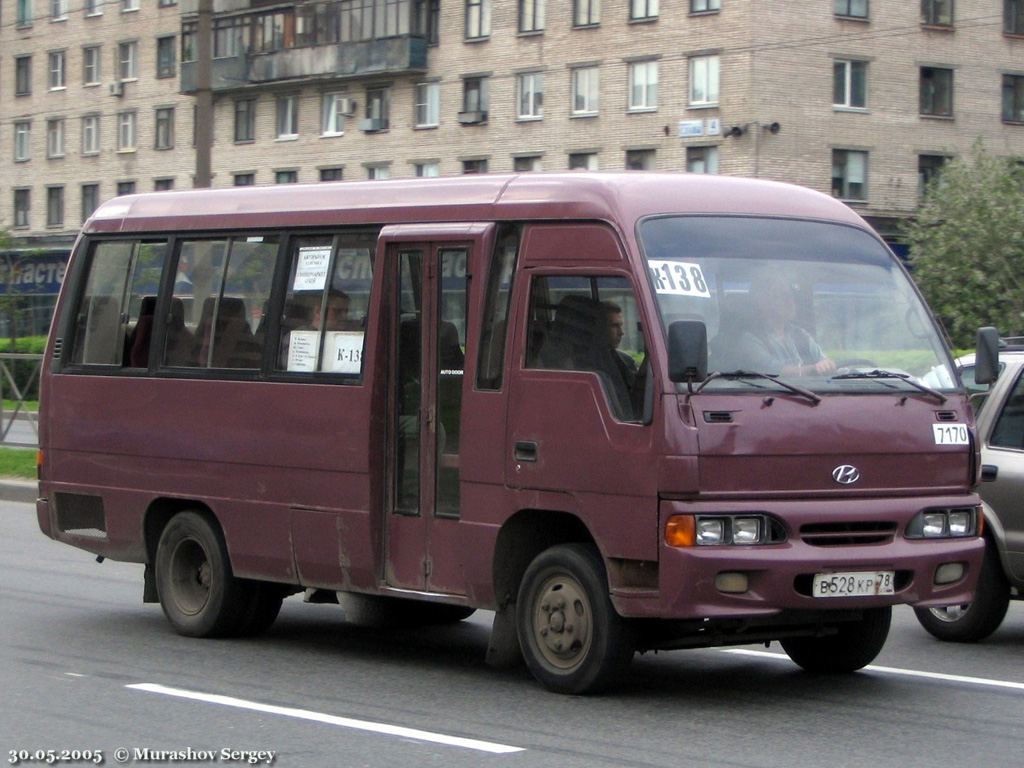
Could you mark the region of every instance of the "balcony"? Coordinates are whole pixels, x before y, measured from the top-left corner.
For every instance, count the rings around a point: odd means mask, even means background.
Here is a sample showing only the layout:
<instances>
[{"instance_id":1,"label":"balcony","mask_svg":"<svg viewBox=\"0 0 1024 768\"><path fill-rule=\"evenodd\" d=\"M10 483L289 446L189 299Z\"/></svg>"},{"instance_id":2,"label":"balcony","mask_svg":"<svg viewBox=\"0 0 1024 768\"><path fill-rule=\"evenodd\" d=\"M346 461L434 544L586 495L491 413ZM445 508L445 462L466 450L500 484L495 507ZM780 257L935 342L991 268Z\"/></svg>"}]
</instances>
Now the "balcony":
<instances>
[{"instance_id":1,"label":"balcony","mask_svg":"<svg viewBox=\"0 0 1024 768\"><path fill-rule=\"evenodd\" d=\"M214 92L230 91L273 82L331 78L338 79L425 72L427 68L427 47L425 39L419 36L407 35L395 37L293 48L265 53L245 53L235 57L214 59L211 68L211 87ZM181 67L181 92L195 93L196 62L182 62Z\"/></svg>"}]
</instances>

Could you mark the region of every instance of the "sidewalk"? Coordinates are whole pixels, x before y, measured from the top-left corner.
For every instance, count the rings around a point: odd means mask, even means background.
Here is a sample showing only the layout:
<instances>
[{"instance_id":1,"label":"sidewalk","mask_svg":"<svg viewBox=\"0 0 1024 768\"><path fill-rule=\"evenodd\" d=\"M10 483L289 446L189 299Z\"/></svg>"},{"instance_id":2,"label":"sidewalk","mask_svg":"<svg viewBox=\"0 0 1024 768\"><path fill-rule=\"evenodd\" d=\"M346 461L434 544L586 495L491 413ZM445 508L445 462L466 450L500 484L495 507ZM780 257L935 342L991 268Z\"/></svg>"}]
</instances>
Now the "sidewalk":
<instances>
[{"instance_id":1,"label":"sidewalk","mask_svg":"<svg viewBox=\"0 0 1024 768\"><path fill-rule=\"evenodd\" d=\"M28 503L34 504L38 495L38 485L36 481L13 478L6 478L0 477L0 501Z\"/></svg>"}]
</instances>

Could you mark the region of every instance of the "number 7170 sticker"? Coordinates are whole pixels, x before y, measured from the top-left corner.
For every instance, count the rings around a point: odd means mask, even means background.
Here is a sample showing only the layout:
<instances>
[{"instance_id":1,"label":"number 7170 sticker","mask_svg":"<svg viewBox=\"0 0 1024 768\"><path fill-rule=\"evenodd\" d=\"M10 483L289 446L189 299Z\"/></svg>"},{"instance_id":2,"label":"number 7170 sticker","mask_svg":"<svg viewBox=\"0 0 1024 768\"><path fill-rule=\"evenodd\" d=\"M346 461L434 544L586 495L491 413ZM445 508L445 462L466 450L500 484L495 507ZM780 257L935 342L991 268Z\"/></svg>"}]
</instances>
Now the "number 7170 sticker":
<instances>
[{"instance_id":1,"label":"number 7170 sticker","mask_svg":"<svg viewBox=\"0 0 1024 768\"><path fill-rule=\"evenodd\" d=\"M649 260L648 264L651 277L656 293L692 296L710 298L711 295L699 264L678 261L660 260Z\"/></svg>"},{"instance_id":2,"label":"number 7170 sticker","mask_svg":"<svg viewBox=\"0 0 1024 768\"><path fill-rule=\"evenodd\" d=\"M969 445L969 439L967 426L963 424L933 424L934 441L936 445Z\"/></svg>"}]
</instances>

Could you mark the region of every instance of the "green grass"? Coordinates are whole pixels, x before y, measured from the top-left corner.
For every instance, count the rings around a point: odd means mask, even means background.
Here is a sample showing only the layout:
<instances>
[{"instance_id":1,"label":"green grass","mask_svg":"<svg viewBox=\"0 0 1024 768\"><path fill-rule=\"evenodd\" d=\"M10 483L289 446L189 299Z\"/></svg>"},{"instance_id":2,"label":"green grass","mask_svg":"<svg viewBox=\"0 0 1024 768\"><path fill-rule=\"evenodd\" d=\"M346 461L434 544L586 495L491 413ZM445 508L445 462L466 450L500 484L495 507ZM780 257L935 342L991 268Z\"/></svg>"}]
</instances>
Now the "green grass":
<instances>
[{"instance_id":1,"label":"green grass","mask_svg":"<svg viewBox=\"0 0 1024 768\"><path fill-rule=\"evenodd\" d=\"M38 412L38 401L28 400L22 403L19 413L30 412ZM17 401L9 399L4 399L2 407L4 412L12 412L17 405Z\"/></svg>"},{"instance_id":2,"label":"green grass","mask_svg":"<svg viewBox=\"0 0 1024 768\"><path fill-rule=\"evenodd\" d=\"M36 479L36 450L32 448L0 448L0 477L11 477L27 479Z\"/></svg>"}]
</instances>

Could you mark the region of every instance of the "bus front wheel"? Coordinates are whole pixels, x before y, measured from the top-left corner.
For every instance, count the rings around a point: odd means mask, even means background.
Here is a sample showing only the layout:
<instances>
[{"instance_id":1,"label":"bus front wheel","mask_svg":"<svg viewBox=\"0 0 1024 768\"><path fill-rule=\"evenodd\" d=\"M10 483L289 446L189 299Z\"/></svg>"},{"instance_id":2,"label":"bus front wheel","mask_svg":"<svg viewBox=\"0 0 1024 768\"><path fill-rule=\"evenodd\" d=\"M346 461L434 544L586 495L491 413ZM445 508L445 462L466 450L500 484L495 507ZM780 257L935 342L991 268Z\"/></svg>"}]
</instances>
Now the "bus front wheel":
<instances>
[{"instance_id":1,"label":"bus front wheel","mask_svg":"<svg viewBox=\"0 0 1024 768\"><path fill-rule=\"evenodd\" d=\"M861 621L837 623L835 633L820 637L797 637L780 640L783 648L792 661L807 671L817 673L843 673L856 671L871 663L882 649L887 638L891 621L891 607L864 609Z\"/></svg>"},{"instance_id":2,"label":"bus front wheel","mask_svg":"<svg viewBox=\"0 0 1024 768\"><path fill-rule=\"evenodd\" d=\"M233 576L225 544L219 531L205 516L193 511L187 511L178 514L170 520L160 536L155 561L157 590L164 614L179 634L195 637L215 637L235 634L246 620L253 603L246 584Z\"/></svg>"},{"instance_id":3,"label":"bus front wheel","mask_svg":"<svg viewBox=\"0 0 1024 768\"><path fill-rule=\"evenodd\" d=\"M628 666L634 651L628 624L616 613L609 598L604 565L595 547L581 544L554 546L539 554L527 568L519 589L516 610L517 631L525 660L533 676L546 687L555 692L577 694L596 692L610 683Z\"/></svg>"}]
</instances>

